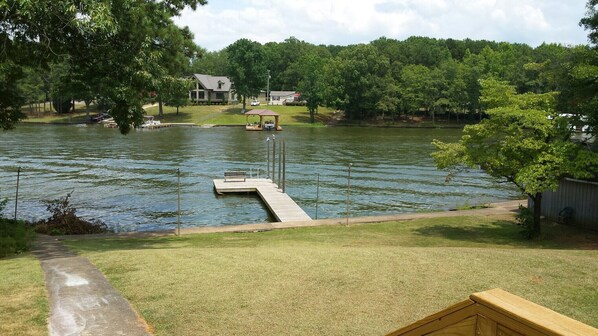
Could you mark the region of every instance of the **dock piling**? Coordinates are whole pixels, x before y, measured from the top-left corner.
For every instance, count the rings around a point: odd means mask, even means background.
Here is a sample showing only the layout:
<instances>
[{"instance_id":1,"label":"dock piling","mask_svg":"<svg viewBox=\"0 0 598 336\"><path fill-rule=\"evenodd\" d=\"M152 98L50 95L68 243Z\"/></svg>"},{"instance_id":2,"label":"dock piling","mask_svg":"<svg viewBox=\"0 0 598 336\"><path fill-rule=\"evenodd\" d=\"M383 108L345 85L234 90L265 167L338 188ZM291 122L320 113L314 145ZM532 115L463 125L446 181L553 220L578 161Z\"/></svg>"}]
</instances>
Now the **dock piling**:
<instances>
[{"instance_id":1,"label":"dock piling","mask_svg":"<svg viewBox=\"0 0 598 336\"><path fill-rule=\"evenodd\" d=\"M18 198L19 194L19 185L20 177L21 167L18 167L17 172L17 178L16 189L15 202L14 219L16 222L17 218Z\"/></svg>"},{"instance_id":2,"label":"dock piling","mask_svg":"<svg viewBox=\"0 0 598 336\"><path fill-rule=\"evenodd\" d=\"M347 194L346 209L346 223L347 227L349 225L350 209L350 193L351 171L352 163L349 163L348 170Z\"/></svg>"},{"instance_id":3,"label":"dock piling","mask_svg":"<svg viewBox=\"0 0 598 336\"><path fill-rule=\"evenodd\" d=\"M181 168L177 169L178 189L178 203L177 222L177 236L180 236L180 229L181 219L180 221L181 215L181 210L180 203L181 199L180 184L180 169Z\"/></svg>"}]
</instances>

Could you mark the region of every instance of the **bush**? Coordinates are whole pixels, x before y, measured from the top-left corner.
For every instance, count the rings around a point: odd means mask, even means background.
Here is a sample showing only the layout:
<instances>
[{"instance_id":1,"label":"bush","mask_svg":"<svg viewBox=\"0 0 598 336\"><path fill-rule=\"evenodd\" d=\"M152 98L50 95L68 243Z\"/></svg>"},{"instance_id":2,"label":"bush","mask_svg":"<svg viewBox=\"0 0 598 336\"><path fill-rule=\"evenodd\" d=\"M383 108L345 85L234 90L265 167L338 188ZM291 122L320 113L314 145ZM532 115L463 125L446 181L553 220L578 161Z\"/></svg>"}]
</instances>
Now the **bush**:
<instances>
[{"instance_id":1,"label":"bush","mask_svg":"<svg viewBox=\"0 0 598 336\"><path fill-rule=\"evenodd\" d=\"M516 217L518 223L522 228L521 234L527 239L531 239L534 237L533 220L533 211L523 205L519 205L519 212Z\"/></svg>"},{"instance_id":2,"label":"bush","mask_svg":"<svg viewBox=\"0 0 598 336\"><path fill-rule=\"evenodd\" d=\"M295 101L289 102L291 101L286 101L288 102L284 102L284 105L289 106L306 106L306 101Z\"/></svg>"},{"instance_id":3,"label":"bush","mask_svg":"<svg viewBox=\"0 0 598 336\"><path fill-rule=\"evenodd\" d=\"M100 221L91 222L80 218L76 215L76 210L69 202L72 192L66 195L65 197L54 200L43 202L47 205L47 210L51 213L51 217L45 220L41 220L35 224L35 232L51 235L67 235L86 234L105 233L110 231L105 224Z\"/></svg>"},{"instance_id":4,"label":"bush","mask_svg":"<svg viewBox=\"0 0 598 336\"><path fill-rule=\"evenodd\" d=\"M34 238L35 234L31 226L22 221L17 221L0 217L0 257L3 257L14 254L21 253L29 249ZM3 210L8 200L0 201L0 212Z\"/></svg>"}]
</instances>

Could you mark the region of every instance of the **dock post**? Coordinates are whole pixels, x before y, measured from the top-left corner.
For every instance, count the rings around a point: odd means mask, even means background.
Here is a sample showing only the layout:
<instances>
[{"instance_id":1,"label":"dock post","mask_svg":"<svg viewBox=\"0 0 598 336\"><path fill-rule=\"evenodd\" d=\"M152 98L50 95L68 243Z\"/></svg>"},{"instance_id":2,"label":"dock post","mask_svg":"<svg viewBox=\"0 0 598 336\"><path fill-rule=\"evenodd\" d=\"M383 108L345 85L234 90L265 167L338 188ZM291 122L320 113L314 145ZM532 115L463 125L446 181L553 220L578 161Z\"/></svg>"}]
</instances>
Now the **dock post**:
<instances>
[{"instance_id":1,"label":"dock post","mask_svg":"<svg viewBox=\"0 0 598 336\"><path fill-rule=\"evenodd\" d=\"M180 204L181 197L180 188L180 167L178 170L177 168L178 187L178 203L177 222L177 236L180 236L180 219L181 215Z\"/></svg>"},{"instance_id":2,"label":"dock post","mask_svg":"<svg viewBox=\"0 0 598 336\"><path fill-rule=\"evenodd\" d=\"M271 179L274 184L275 182L275 178L276 174L275 170L276 154L276 146L275 137L273 134L273 145L272 164L272 177Z\"/></svg>"},{"instance_id":3,"label":"dock post","mask_svg":"<svg viewBox=\"0 0 598 336\"><path fill-rule=\"evenodd\" d=\"M270 179L270 152L269 154L270 148L269 144L270 142L270 137L267 137L266 141L267 143L267 174L266 178Z\"/></svg>"},{"instance_id":4,"label":"dock post","mask_svg":"<svg viewBox=\"0 0 598 336\"><path fill-rule=\"evenodd\" d=\"M315 219L318 219L318 213L319 195L319 191L320 177L320 173L317 173L317 184L316 201L316 206Z\"/></svg>"},{"instance_id":5,"label":"dock post","mask_svg":"<svg viewBox=\"0 0 598 336\"><path fill-rule=\"evenodd\" d=\"M286 143L287 142L283 141L283 192L285 191L286 187Z\"/></svg>"},{"instance_id":6,"label":"dock post","mask_svg":"<svg viewBox=\"0 0 598 336\"><path fill-rule=\"evenodd\" d=\"M280 144L279 148L279 152L278 159L279 157L278 163L279 161L278 168L278 185L280 189L282 186L281 182L282 168L282 151L284 144L284 139L283 139Z\"/></svg>"},{"instance_id":7,"label":"dock post","mask_svg":"<svg viewBox=\"0 0 598 336\"><path fill-rule=\"evenodd\" d=\"M349 225L350 209L350 187L351 171L352 163L349 163L348 172L348 176L347 195L347 201L346 208L347 206L346 213L346 223L347 227Z\"/></svg>"},{"instance_id":8,"label":"dock post","mask_svg":"<svg viewBox=\"0 0 598 336\"><path fill-rule=\"evenodd\" d=\"M17 172L17 178L16 189L15 202L14 219L16 222L17 218L18 198L19 194L19 185L20 177L21 167L18 167Z\"/></svg>"}]
</instances>

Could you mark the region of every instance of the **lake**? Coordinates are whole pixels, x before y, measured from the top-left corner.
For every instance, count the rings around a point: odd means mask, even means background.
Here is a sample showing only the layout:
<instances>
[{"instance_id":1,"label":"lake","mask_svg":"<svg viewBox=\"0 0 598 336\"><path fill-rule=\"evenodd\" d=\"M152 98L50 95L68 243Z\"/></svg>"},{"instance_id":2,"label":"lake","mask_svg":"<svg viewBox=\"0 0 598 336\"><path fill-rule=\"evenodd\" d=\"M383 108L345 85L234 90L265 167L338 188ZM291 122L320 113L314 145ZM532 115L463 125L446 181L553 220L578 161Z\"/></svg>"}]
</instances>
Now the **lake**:
<instances>
[{"instance_id":1,"label":"lake","mask_svg":"<svg viewBox=\"0 0 598 336\"><path fill-rule=\"evenodd\" d=\"M97 126L18 125L14 131L0 131L0 199L10 198L4 215L13 217L17 167L22 169L19 190L18 218L32 220L48 217L43 201L59 198L73 191L71 201L83 218L101 220L116 231L143 231L175 228L177 220L177 169L181 170L181 221L183 227L212 226L273 221L267 210L256 195L232 195L218 196L214 193L212 180L223 176L223 172L229 170L245 170L264 177L269 143L265 139L273 133L245 131L242 127L192 128L169 128L157 130L135 130L125 137L116 130ZM321 218L345 217L346 210L348 166L351 162L351 217L444 210L455 207L516 198L519 194L511 185L497 182L481 171L471 170L445 183L446 172L435 169L430 153L434 150L431 140L455 141L460 137L461 129L363 128L359 127L299 128L286 127L284 131L276 133L276 141L286 140L286 192L313 218Z\"/></svg>"}]
</instances>

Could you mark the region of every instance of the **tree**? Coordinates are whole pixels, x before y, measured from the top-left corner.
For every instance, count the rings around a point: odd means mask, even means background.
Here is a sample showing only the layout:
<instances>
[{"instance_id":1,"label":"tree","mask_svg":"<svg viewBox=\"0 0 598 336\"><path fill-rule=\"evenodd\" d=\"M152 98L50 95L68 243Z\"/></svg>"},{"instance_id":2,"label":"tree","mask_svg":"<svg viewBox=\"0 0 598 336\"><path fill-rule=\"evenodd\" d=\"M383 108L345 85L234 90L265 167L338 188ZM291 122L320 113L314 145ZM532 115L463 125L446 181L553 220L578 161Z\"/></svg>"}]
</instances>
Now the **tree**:
<instances>
[{"instance_id":1,"label":"tree","mask_svg":"<svg viewBox=\"0 0 598 336\"><path fill-rule=\"evenodd\" d=\"M0 128L7 130L13 128L16 122L26 117L21 111L21 107L26 101L24 94L17 84L23 77L23 72L22 67L9 60L0 63Z\"/></svg>"},{"instance_id":2,"label":"tree","mask_svg":"<svg viewBox=\"0 0 598 336\"><path fill-rule=\"evenodd\" d=\"M574 54L575 60L569 68L568 84L571 89L568 93L568 97L567 104L574 107L571 112L575 112L582 115L591 127L591 131L594 136L598 138L598 8L598 0L588 0L586 7L587 11L585 17L581 19L580 25L589 31L588 38L593 47L591 48L577 48Z\"/></svg>"},{"instance_id":3,"label":"tree","mask_svg":"<svg viewBox=\"0 0 598 336\"><path fill-rule=\"evenodd\" d=\"M379 54L377 49L370 45L354 45L343 50L327 64L325 70L325 75L327 83L325 90L325 97L328 105L344 111L349 119L362 119L373 116L377 113L376 103L382 98L383 88L388 85L389 63L387 58Z\"/></svg>"},{"instance_id":4,"label":"tree","mask_svg":"<svg viewBox=\"0 0 598 336\"><path fill-rule=\"evenodd\" d=\"M34 2L21 0L9 0L1 6L5 10L0 28L0 69L4 69L6 64L18 67L29 66L46 66L51 62L69 57L71 63L86 83L93 83L98 95L109 98L114 105L111 112L122 133L127 133L133 125L141 124L143 112L141 108L143 93L153 89L152 79L171 73L169 67L178 65L178 62L167 62L173 59L173 55L189 57L192 51L188 47L192 37L188 29L177 27L171 19L187 7L195 8L206 3L206 0L122 0L106 1L40 0ZM9 107L5 104L0 105L0 114L7 115L8 108L12 115L19 107ZM20 93L15 90L9 89L15 97ZM2 120L15 120L2 117ZM4 97L7 101L13 98Z\"/></svg>"},{"instance_id":5,"label":"tree","mask_svg":"<svg viewBox=\"0 0 598 336\"><path fill-rule=\"evenodd\" d=\"M243 110L246 110L246 98L259 95L261 89L266 86L267 76L267 70L265 64L265 56L263 48L258 42L254 42L247 39L240 39L226 48L229 66L228 72L231 78L233 90L242 97Z\"/></svg>"},{"instance_id":6,"label":"tree","mask_svg":"<svg viewBox=\"0 0 598 336\"><path fill-rule=\"evenodd\" d=\"M179 108L188 104L189 99L188 95L191 84L190 80L182 78L177 78L169 77L164 80L164 85L162 93L163 98L165 103L170 106L175 106L177 115L179 114Z\"/></svg>"},{"instance_id":7,"label":"tree","mask_svg":"<svg viewBox=\"0 0 598 336\"><path fill-rule=\"evenodd\" d=\"M586 16L580 20L580 25L584 27L584 29L589 30L588 38L591 43L598 46L598 9L596 8L598 5L598 0L588 0L586 7Z\"/></svg>"},{"instance_id":8,"label":"tree","mask_svg":"<svg viewBox=\"0 0 598 336\"><path fill-rule=\"evenodd\" d=\"M228 74L228 58L225 49L219 51L209 52L202 50L198 54L192 61L191 68L192 73L213 75L214 76L222 76Z\"/></svg>"},{"instance_id":9,"label":"tree","mask_svg":"<svg viewBox=\"0 0 598 336\"><path fill-rule=\"evenodd\" d=\"M324 84L323 81L323 74L324 62L321 58L314 54L308 54L300 59L298 68L300 69L301 77L298 86L298 90L305 101L310 114L310 123L315 123L315 116L318 106L323 102L322 93Z\"/></svg>"},{"instance_id":10,"label":"tree","mask_svg":"<svg viewBox=\"0 0 598 336\"><path fill-rule=\"evenodd\" d=\"M410 64L410 65L405 66L401 72L401 79L399 82L399 91L401 95L401 100L403 104L403 110L407 113L414 113L423 107L427 107L429 100L428 92L430 89L430 79L432 78L430 69L423 65L414 65Z\"/></svg>"},{"instance_id":11,"label":"tree","mask_svg":"<svg viewBox=\"0 0 598 336\"><path fill-rule=\"evenodd\" d=\"M545 190L557 190L559 180L565 177L590 178L598 174L598 154L592 152L585 147L570 141L571 132L566 118L559 117L554 110L557 93L535 94L531 93L523 94L515 94L515 87L505 82L490 79L482 81L482 102L490 107L487 111L489 118L483 120L478 124L465 126L461 140L455 143L444 143L435 139L433 143L438 150L432 154L438 168L452 170L451 174L457 173L462 166L479 167L493 177L503 179L513 184L533 201L533 225L530 236L536 237L541 234L540 220L542 195Z\"/></svg>"}]
</instances>

